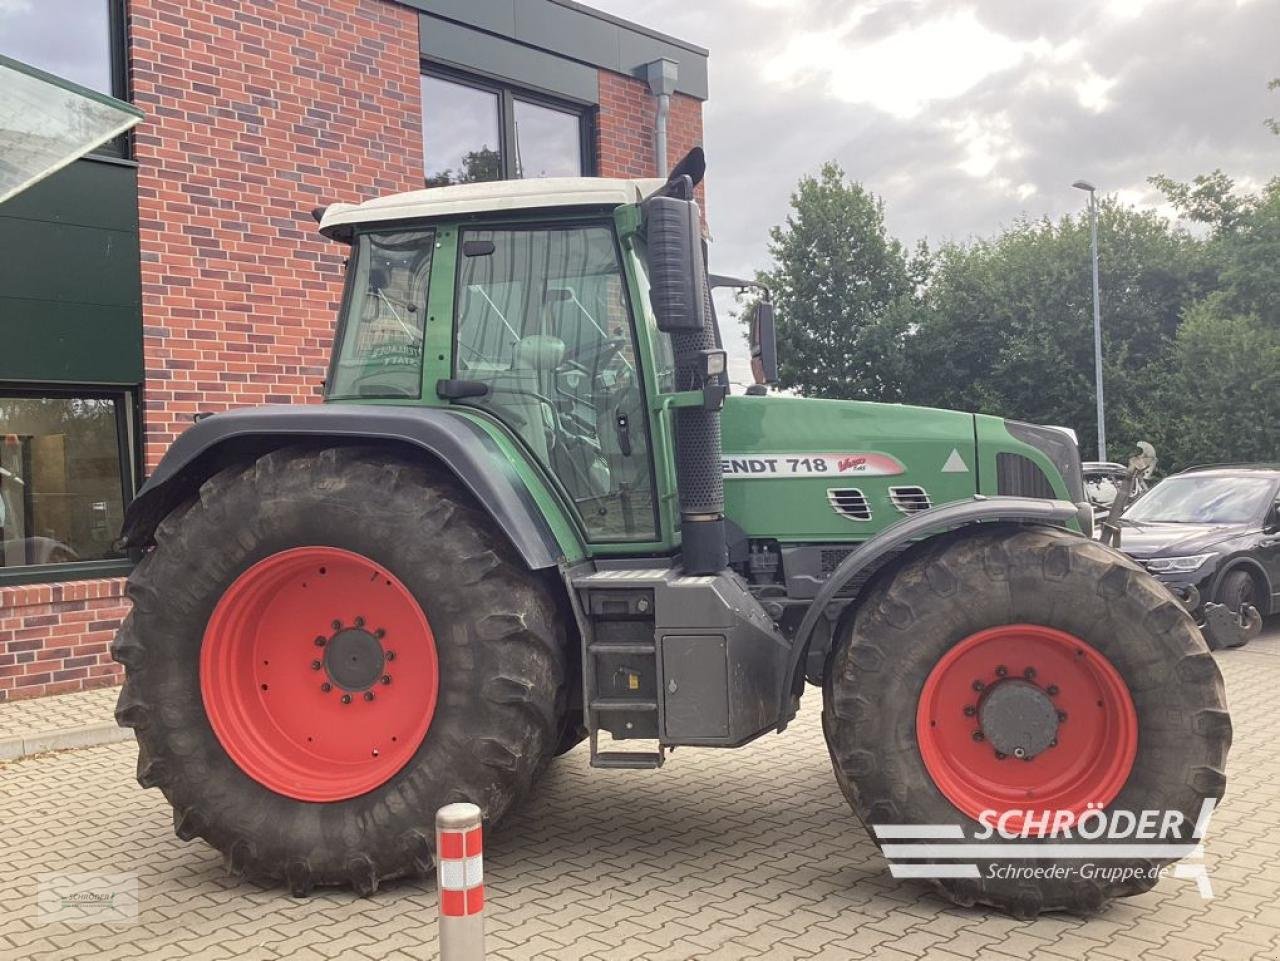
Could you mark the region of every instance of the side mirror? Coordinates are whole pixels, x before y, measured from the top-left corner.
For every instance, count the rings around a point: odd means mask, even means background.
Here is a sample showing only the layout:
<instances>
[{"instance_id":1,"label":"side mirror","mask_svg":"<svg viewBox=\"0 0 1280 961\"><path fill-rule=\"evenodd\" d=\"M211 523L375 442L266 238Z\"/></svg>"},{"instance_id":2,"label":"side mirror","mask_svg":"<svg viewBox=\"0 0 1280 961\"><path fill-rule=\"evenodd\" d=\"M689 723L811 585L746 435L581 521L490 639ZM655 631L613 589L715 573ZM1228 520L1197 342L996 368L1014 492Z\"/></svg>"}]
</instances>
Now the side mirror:
<instances>
[{"instance_id":1,"label":"side mirror","mask_svg":"<svg viewBox=\"0 0 1280 961\"><path fill-rule=\"evenodd\" d=\"M772 384L778 382L778 368L776 344L776 330L774 308L771 302L760 299L753 307L749 316L749 336L752 371L756 384Z\"/></svg>"},{"instance_id":2,"label":"side mirror","mask_svg":"<svg viewBox=\"0 0 1280 961\"><path fill-rule=\"evenodd\" d=\"M1273 533L1280 532L1280 498L1273 505L1270 512L1265 526L1268 533Z\"/></svg>"},{"instance_id":3,"label":"side mirror","mask_svg":"<svg viewBox=\"0 0 1280 961\"><path fill-rule=\"evenodd\" d=\"M650 298L659 330L666 333L703 330L707 324L705 292L706 279L701 239L700 214L696 201L654 194L642 204L648 250Z\"/></svg>"}]
</instances>

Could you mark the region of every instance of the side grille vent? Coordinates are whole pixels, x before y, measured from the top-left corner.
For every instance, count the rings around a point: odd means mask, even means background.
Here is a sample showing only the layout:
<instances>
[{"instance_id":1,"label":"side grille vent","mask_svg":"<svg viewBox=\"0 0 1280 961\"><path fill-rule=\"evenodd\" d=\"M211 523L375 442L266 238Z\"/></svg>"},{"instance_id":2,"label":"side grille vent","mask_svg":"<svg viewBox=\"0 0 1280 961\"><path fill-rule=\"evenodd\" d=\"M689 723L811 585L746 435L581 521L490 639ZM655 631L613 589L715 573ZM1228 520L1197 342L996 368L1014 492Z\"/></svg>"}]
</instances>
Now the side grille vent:
<instances>
[{"instance_id":1,"label":"side grille vent","mask_svg":"<svg viewBox=\"0 0 1280 961\"><path fill-rule=\"evenodd\" d=\"M827 491L828 501L835 512L850 519L862 521L869 521L872 515L870 506L863 492L855 488L834 488Z\"/></svg>"},{"instance_id":2,"label":"side grille vent","mask_svg":"<svg viewBox=\"0 0 1280 961\"><path fill-rule=\"evenodd\" d=\"M1000 495L1017 496L1046 499L1054 499L1056 495L1049 480L1039 466L1021 454L1006 452L997 453L997 490Z\"/></svg>"},{"instance_id":3,"label":"side grille vent","mask_svg":"<svg viewBox=\"0 0 1280 961\"><path fill-rule=\"evenodd\" d=\"M910 514L930 509L932 505L929 495L923 488L916 486L897 486L889 488L890 498L895 508L902 513Z\"/></svg>"}]
</instances>

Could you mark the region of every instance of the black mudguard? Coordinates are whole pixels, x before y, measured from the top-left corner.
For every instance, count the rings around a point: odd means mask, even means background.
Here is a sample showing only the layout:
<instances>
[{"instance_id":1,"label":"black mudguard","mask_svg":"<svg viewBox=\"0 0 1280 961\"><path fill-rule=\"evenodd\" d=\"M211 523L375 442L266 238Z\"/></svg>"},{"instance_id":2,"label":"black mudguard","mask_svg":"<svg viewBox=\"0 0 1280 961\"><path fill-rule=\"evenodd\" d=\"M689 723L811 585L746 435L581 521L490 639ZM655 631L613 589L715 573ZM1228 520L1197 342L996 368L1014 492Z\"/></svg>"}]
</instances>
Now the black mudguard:
<instances>
[{"instance_id":1,"label":"black mudguard","mask_svg":"<svg viewBox=\"0 0 1280 961\"><path fill-rule=\"evenodd\" d=\"M203 418L175 441L126 511L122 532L123 547L139 550L150 545L157 525L212 475L240 456L254 456L294 443L356 443L396 445L410 456L427 456L452 472L504 532L531 570L555 567L561 558L560 548L549 525L520 476L489 435L467 417L448 409L401 406L331 405L276 405L234 410Z\"/></svg>"},{"instance_id":2,"label":"black mudguard","mask_svg":"<svg viewBox=\"0 0 1280 961\"><path fill-rule=\"evenodd\" d=\"M906 517L857 547L835 569L814 598L794 636L780 694L780 731L794 714L794 700L802 690L804 681L803 666L813 632L827 607L843 588L864 572L869 571L910 545L941 533L977 523L1006 522L1063 526L1072 521L1079 521L1086 505L1076 505L1066 501L1006 496L990 497L976 496L971 499L944 504Z\"/></svg>"}]
</instances>

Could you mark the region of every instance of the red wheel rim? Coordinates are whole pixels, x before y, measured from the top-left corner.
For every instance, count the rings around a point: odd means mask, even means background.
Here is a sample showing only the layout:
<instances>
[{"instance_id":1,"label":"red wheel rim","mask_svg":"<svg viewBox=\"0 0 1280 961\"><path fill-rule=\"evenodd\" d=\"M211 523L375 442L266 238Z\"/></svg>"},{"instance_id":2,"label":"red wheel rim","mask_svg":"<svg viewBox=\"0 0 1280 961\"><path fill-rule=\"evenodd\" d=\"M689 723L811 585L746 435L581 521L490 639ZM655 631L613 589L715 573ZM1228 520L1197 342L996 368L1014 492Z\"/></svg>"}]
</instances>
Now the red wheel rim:
<instances>
[{"instance_id":1,"label":"red wheel rim","mask_svg":"<svg viewBox=\"0 0 1280 961\"><path fill-rule=\"evenodd\" d=\"M438 695L438 664L433 632L417 600L392 573L360 554L329 547L301 547L273 554L241 573L219 601L205 630L200 662L200 687L206 713L223 748L245 773L274 792L304 801L330 802L358 796L386 782L414 755L430 726Z\"/></svg>"},{"instance_id":2,"label":"red wheel rim","mask_svg":"<svg viewBox=\"0 0 1280 961\"><path fill-rule=\"evenodd\" d=\"M941 658L927 678L918 704L916 727L922 759L935 785L952 804L975 820L985 813L992 822L1002 816L1009 831L1038 835L1051 831L1058 812L1066 812L1060 824L1070 825L1091 806L1105 806L1116 797L1130 774L1137 751L1137 717L1127 685L1111 662L1094 648L1068 632L1020 623L983 630L960 641ZM1025 743L1013 737L1003 707L1015 698L1034 711L1046 711L1053 720L1052 741L1045 745L1048 727L1036 726L1038 741L1020 758L1009 753L1000 758L997 746ZM1040 814L1055 812L1041 828ZM1021 816L1023 810L1035 812L1029 820Z\"/></svg>"}]
</instances>

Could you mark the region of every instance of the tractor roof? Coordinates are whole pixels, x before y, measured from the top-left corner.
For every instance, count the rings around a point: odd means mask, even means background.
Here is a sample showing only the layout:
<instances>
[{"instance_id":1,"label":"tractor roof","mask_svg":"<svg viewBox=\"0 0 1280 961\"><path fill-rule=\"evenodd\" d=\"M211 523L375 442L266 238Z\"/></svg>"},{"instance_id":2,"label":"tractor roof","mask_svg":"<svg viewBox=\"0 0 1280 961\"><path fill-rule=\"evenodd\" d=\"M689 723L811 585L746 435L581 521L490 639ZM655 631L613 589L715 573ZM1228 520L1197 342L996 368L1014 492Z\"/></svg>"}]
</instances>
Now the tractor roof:
<instances>
[{"instance_id":1,"label":"tractor roof","mask_svg":"<svg viewBox=\"0 0 1280 961\"><path fill-rule=\"evenodd\" d=\"M664 185L664 180L574 177L506 180L437 187L389 195L357 204L336 203L325 209L320 219L320 231L331 238L342 234L342 227L359 223L415 219L434 219L485 213L571 207L610 207L637 202Z\"/></svg>"}]
</instances>

